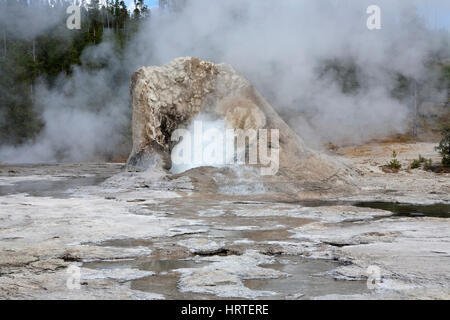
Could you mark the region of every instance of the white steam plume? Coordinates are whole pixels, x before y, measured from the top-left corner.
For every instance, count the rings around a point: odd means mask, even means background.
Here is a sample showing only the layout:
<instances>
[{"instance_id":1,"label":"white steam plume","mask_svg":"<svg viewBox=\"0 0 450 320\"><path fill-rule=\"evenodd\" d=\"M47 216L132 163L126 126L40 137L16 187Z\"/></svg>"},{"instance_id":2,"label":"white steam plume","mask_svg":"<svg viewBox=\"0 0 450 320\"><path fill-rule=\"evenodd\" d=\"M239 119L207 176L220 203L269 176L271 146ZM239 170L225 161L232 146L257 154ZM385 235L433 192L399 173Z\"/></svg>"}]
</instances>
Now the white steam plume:
<instances>
[{"instance_id":1,"label":"white steam plume","mask_svg":"<svg viewBox=\"0 0 450 320\"><path fill-rule=\"evenodd\" d=\"M129 82L118 83L115 79L118 71L116 63L121 65L122 75L126 77L143 65L161 65L178 56L195 56L215 62L229 63L251 81L290 125L311 144L319 145L324 142L360 142L376 136L406 131L409 111L408 102L395 100L391 94L398 73L430 84L434 78L425 67L428 58L437 52L448 58L448 32L428 29L415 8L420 1L408 0L379 0L375 1L357 0L284 0L280 1L266 0L187 0L185 8L174 15L158 10L146 24L142 26L138 35L129 45L122 60L112 56L106 44L90 48L85 54L86 59L100 55L110 62L109 69L97 72L88 72L78 67L71 78L61 80L63 84L53 91L42 87L38 95L39 105L44 105L45 130L34 145L0 150L0 161L16 161L23 158L29 162L55 160L62 150L63 160L90 160L114 147L121 140L119 127L129 120ZM333 72L320 73L325 61L353 62L360 85L354 93L343 93ZM366 8L374 3L381 7L382 29L371 31L366 28ZM99 103L100 111L94 112L84 107ZM101 97L110 96L105 103Z\"/></svg>"}]
</instances>

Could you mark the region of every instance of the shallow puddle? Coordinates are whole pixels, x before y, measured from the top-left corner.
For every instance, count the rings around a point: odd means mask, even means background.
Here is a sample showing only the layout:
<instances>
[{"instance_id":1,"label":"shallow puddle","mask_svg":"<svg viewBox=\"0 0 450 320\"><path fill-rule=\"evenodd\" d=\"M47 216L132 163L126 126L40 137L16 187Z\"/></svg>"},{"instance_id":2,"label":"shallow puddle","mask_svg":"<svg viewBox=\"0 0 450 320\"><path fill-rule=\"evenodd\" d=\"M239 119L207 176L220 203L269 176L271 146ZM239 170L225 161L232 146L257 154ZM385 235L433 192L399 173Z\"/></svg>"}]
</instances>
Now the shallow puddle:
<instances>
[{"instance_id":1,"label":"shallow puddle","mask_svg":"<svg viewBox=\"0 0 450 320\"><path fill-rule=\"evenodd\" d=\"M145 262L139 265L138 268L142 270L151 271L157 273L156 275L133 280L130 285L131 289L154 293L155 292L164 295L166 299L177 300L183 299L196 300L200 299L204 300L209 299L214 299L214 296L210 295L190 293L183 293L179 291L177 286L180 274L173 270L184 268L199 268L208 264L210 262L198 262L191 260L183 260L169 259L167 260L153 260Z\"/></svg>"},{"instance_id":2,"label":"shallow puddle","mask_svg":"<svg viewBox=\"0 0 450 320\"><path fill-rule=\"evenodd\" d=\"M353 204L354 206L368 208L380 209L390 211L394 213L394 216L411 217L429 217L446 218L450 218L450 204L443 204L421 205L400 203L388 202L361 202Z\"/></svg>"},{"instance_id":3,"label":"shallow puddle","mask_svg":"<svg viewBox=\"0 0 450 320\"><path fill-rule=\"evenodd\" d=\"M30 196L41 197L64 198L70 197L70 192L66 191L79 187L98 185L107 179L107 177L101 176L94 176L92 177L76 177L78 178L69 177L66 179L54 181L40 180L34 180L17 182L11 185L0 185L0 196L23 193L29 194Z\"/></svg>"},{"instance_id":4,"label":"shallow puddle","mask_svg":"<svg viewBox=\"0 0 450 320\"><path fill-rule=\"evenodd\" d=\"M5 184L0 184L0 196L23 193L38 197L66 198L70 197L72 189L89 186L99 185L107 179L117 173L123 171L123 164L113 163L86 163L72 164L69 163L65 164L58 164L8 165L0 166L0 177Z\"/></svg>"},{"instance_id":5,"label":"shallow puddle","mask_svg":"<svg viewBox=\"0 0 450 320\"><path fill-rule=\"evenodd\" d=\"M141 247L150 247L153 243L151 240L143 239L127 238L125 239L112 239L94 243L90 242L86 242L81 244L84 245L92 245L104 247L128 248Z\"/></svg>"},{"instance_id":6,"label":"shallow puddle","mask_svg":"<svg viewBox=\"0 0 450 320\"><path fill-rule=\"evenodd\" d=\"M148 276L130 281L130 288L134 290L162 294L166 299L175 300L187 299L192 300L205 299L214 299L214 296L201 294L187 293L183 293L178 290L177 285L180 276L181 275L173 270L184 268L199 268L208 264L210 262L200 262L192 260L176 259L150 259L145 259L124 260L112 261L100 261L84 263L83 267L94 269L106 269L135 268L141 270L154 272L156 275Z\"/></svg>"},{"instance_id":7,"label":"shallow puddle","mask_svg":"<svg viewBox=\"0 0 450 320\"><path fill-rule=\"evenodd\" d=\"M330 271L339 266L339 264L335 262L327 260L316 260L297 257L280 257L278 263L267 265L262 265L262 267L272 268L292 275L286 278L274 279L257 279L245 280L244 283L247 287L253 290L264 290L277 292L277 295L269 298L272 299L308 299L333 294L351 295L368 293L369 289L367 288L366 281L356 281L334 280L331 276L325 275L317 275L320 273Z\"/></svg>"},{"instance_id":8,"label":"shallow puddle","mask_svg":"<svg viewBox=\"0 0 450 320\"><path fill-rule=\"evenodd\" d=\"M190 293L190 292L183 293L178 290L177 285L179 277L179 274L173 272L165 274L154 276L146 277L131 281L130 289L134 290L138 290L146 292L162 294L167 300L211 300L218 298L212 295Z\"/></svg>"},{"instance_id":9,"label":"shallow puddle","mask_svg":"<svg viewBox=\"0 0 450 320\"><path fill-rule=\"evenodd\" d=\"M338 294L347 295L369 293L365 281L341 281L335 280L330 276L318 273L330 271L339 266L337 262L326 260L316 260L303 258L295 256L282 256L277 258L277 263L260 266L275 269L289 274L289 277L274 279L258 279L244 280L244 285L253 290L272 291L278 294L270 297L264 296L259 297L263 299L307 299L332 294ZM160 294L164 295L166 299L224 299L212 295L191 293L179 291L177 285L180 276L176 269L185 268L201 268L210 262L202 261L169 259L165 260L151 259L137 259L126 261L106 261L86 263L82 266L94 269L136 268L140 270L151 271L156 274L130 281L131 289Z\"/></svg>"},{"instance_id":10,"label":"shallow puddle","mask_svg":"<svg viewBox=\"0 0 450 320\"><path fill-rule=\"evenodd\" d=\"M177 259L152 259L146 258L144 259L123 260L109 261L103 261L87 262L83 264L83 268L84 267L95 269L106 269L129 268L135 268L141 270L147 271L151 271L157 274L162 273L170 272L176 269L185 268L201 267L207 264L206 262L200 262L191 260Z\"/></svg>"}]
</instances>

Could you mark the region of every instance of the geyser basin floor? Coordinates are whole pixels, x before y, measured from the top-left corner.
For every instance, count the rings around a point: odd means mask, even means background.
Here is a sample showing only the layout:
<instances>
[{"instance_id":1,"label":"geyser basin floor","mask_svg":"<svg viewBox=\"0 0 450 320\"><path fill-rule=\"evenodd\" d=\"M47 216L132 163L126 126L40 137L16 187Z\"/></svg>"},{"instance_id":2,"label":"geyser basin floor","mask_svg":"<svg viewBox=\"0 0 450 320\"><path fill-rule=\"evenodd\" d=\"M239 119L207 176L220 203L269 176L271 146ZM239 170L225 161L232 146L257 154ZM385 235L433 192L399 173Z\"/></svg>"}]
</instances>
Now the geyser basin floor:
<instances>
[{"instance_id":1,"label":"geyser basin floor","mask_svg":"<svg viewBox=\"0 0 450 320\"><path fill-rule=\"evenodd\" d=\"M370 293L365 281L342 281L336 280L330 275L325 274L341 265L337 262L326 260L307 259L296 256L281 256L276 258L273 264L261 265L265 268L279 270L289 276L273 279L262 278L258 279L249 279L243 281L244 286L254 291L273 292L273 295L265 295L254 298L273 299L305 299L332 294L340 294L345 295ZM183 259L175 260L136 259L129 261L93 262L84 264L83 267L98 269L135 268L142 270L155 272L154 275L137 279L131 281L131 289L162 294L168 299L216 299L215 295L186 292L180 292L177 288L180 277L178 269L187 268L201 268L210 262ZM229 298L243 298L240 296L232 297L232 291Z\"/></svg>"},{"instance_id":2,"label":"geyser basin floor","mask_svg":"<svg viewBox=\"0 0 450 320\"><path fill-rule=\"evenodd\" d=\"M210 199L196 191L188 177L164 180L151 174L122 173L96 186L72 186L64 198L38 196L43 194L12 194L0 196L0 298L132 299L152 299L188 297L197 298L319 298L324 296L338 299L359 298L449 298L450 274L449 264L450 220L430 217L391 217L391 211L351 206L353 202L376 201L431 204L449 202L449 176L416 170L395 175L378 172L373 162L383 163L390 158L386 149L386 155L375 156L369 161L365 158L348 158L364 173L359 192L337 199L318 198L318 202L288 203L250 199L218 195ZM121 164L73 164L67 165L0 167L0 180L4 186L30 181L81 181L82 176L105 172L105 177L121 170ZM378 291L368 291L364 287L368 265L380 267L383 280ZM81 288L73 291L67 287L67 266L81 266ZM415 157L417 146L412 145L411 158ZM299 284L299 291L295 292L295 283ZM433 145L424 145L431 152ZM399 159L406 164L410 159Z\"/></svg>"},{"instance_id":3,"label":"geyser basin floor","mask_svg":"<svg viewBox=\"0 0 450 320\"><path fill-rule=\"evenodd\" d=\"M33 196L61 198L69 197L71 193L70 191L79 187L97 185L123 169L123 164L103 164L88 163L84 164L24 165L6 165L0 166L0 196L23 193Z\"/></svg>"}]
</instances>

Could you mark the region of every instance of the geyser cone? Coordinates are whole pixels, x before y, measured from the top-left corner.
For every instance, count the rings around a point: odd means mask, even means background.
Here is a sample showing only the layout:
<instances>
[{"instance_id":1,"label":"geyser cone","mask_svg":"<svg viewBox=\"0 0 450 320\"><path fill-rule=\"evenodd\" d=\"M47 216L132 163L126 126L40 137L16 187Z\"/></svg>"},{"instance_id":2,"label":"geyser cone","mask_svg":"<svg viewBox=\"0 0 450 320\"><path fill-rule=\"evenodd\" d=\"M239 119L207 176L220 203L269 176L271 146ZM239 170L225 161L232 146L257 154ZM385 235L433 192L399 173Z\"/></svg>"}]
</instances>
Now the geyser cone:
<instances>
[{"instance_id":1,"label":"geyser cone","mask_svg":"<svg viewBox=\"0 0 450 320\"><path fill-rule=\"evenodd\" d=\"M172 133L179 128L187 128L195 117L200 114L226 120L227 125L235 129L268 129L277 129L279 133L279 168L274 176L261 178L265 181L280 182L280 193L293 187L297 193L299 189L305 190L305 186L309 185L313 189L328 189L332 186L350 186L351 173L348 168L328 156L310 150L303 141L280 117L277 113L254 88L249 81L238 74L231 66L224 64L216 64L196 58L186 57L176 59L161 67L142 67L132 76L131 91L133 110L133 149L128 161L128 166L136 169L145 170L150 168L170 170L172 164L170 155L176 142L171 141ZM274 148L275 144L269 143L268 149ZM286 182L291 183L290 187Z\"/></svg>"}]
</instances>

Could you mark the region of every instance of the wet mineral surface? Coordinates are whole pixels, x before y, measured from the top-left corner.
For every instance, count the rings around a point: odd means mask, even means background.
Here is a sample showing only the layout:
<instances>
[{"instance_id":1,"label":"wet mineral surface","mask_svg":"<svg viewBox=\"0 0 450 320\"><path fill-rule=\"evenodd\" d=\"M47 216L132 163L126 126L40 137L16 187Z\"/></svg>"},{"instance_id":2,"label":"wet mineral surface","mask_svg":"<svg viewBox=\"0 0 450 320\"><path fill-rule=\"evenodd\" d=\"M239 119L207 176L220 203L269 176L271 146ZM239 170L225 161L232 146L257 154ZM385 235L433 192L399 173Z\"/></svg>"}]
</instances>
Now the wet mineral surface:
<instances>
[{"instance_id":1,"label":"wet mineral surface","mask_svg":"<svg viewBox=\"0 0 450 320\"><path fill-rule=\"evenodd\" d=\"M359 157L360 170L365 170L359 190L349 195L323 196L319 193L312 199L288 199L278 194L265 194L263 181L258 192L248 187L253 181L234 181L231 188L220 187L208 192L207 180L202 180L203 175L220 178L221 171L200 167L184 175L163 176L153 172L127 172L122 164L72 164L0 166L0 297L8 299L182 299L186 298L207 299L249 298L254 299L384 299L449 298L450 272L449 177L424 171L406 172L394 176L376 171Z\"/></svg>"}]
</instances>

